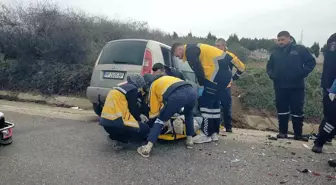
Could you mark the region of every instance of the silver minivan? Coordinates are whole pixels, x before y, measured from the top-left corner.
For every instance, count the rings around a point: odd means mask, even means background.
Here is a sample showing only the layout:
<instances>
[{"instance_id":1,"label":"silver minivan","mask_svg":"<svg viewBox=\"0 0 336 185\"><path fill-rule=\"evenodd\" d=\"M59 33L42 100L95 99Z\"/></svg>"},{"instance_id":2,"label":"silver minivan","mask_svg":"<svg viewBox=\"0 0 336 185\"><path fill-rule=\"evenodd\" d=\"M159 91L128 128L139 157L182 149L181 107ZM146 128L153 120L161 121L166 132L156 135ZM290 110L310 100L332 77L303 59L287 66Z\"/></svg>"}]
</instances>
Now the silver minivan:
<instances>
[{"instance_id":1,"label":"silver minivan","mask_svg":"<svg viewBox=\"0 0 336 185\"><path fill-rule=\"evenodd\" d=\"M87 97L93 105L93 109L97 115L100 115L102 110L102 105L105 101L107 95L110 90L117 85L125 81L128 75L135 74L141 74L152 73L152 66L156 63L161 63L171 67L173 67L181 71L189 82L196 86L196 78L188 63L183 63L176 58L172 59L170 51L171 47L162 43L153 40L131 39L122 39L109 42L104 46L97 59L92 75L90 85L87 89Z\"/></svg>"}]
</instances>

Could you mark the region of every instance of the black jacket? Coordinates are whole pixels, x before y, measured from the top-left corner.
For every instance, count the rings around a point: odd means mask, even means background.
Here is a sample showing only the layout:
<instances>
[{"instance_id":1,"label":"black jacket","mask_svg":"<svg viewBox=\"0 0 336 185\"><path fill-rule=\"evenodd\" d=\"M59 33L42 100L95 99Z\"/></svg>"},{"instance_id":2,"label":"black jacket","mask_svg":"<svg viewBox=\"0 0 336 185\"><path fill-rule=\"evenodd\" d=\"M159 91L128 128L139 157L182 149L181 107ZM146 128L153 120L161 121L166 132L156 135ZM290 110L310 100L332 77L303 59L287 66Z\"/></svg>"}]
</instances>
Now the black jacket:
<instances>
[{"instance_id":1,"label":"black jacket","mask_svg":"<svg viewBox=\"0 0 336 185\"><path fill-rule=\"evenodd\" d=\"M329 89L332 85L334 81L336 78L336 37L328 40L327 44L327 48L325 52L324 53L324 59L322 76L321 83L322 88L327 89Z\"/></svg>"},{"instance_id":2,"label":"black jacket","mask_svg":"<svg viewBox=\"0 0 336 185\"><path fill-rule=\"evenodd\" d=\"M186 80L183 74L179 71L174 68L169 67L167 66L163 66L165 67L165 71L168 76L172 76L180 79L185 81Z\"/></svg>"},{"instance_id":3,"label":"black jacket","mask_svg":"<svg viewBox=\"0 0 336 185\"><path fill-rule=\"evenodd\" d=\"M294 43L290 43L287 47L281 48L277 48L271 55L267 65L267 73L274 83L275 88L292 88L294 89L299 88L303 88L305 87L304 83L304 79L311 73L314 68L316 64L316 60L308 50L308 49L301 45L297 45Z\"/></svg>"}]
</instances>

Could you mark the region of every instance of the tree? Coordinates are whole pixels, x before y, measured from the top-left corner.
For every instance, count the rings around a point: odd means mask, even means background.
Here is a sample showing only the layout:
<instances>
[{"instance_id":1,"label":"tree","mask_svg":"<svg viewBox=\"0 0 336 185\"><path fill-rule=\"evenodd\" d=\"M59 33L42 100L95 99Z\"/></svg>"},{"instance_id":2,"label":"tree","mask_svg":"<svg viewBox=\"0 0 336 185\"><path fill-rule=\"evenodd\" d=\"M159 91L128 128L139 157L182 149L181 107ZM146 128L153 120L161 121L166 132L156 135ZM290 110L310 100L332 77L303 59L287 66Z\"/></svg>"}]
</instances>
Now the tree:
<instances>
[{"instance_id":1,"label":"tree","mask_svg":"<svg viewBox=\"0 0 336 185\"><path fill-rule=\"evenodd\" d=\"M211 34L211 32L209 32L206 38L209 40L215 40L218 38L216 36Z\"/></svg>"},{"instance_id":2,"label":"tree","mask_svg":"<svg viewBox=\"0 0 336 185\"><path fill-rule=\"evenodd\" d=\"M178 39L179 36L178 35L174 30L173 34L173 38L174 40Z\"/></svg>"},{"instance_id":3,"label":"tree","mask_svg":"<svg viewBox=\"0 0 336 185\"><path fill-rule=\"evenodd\" d=\"M320 48L319 43L315 42L314 43L310 48L313 55L314 54L316 57L317 58L318 57L320 52Z\"/></svg>"},{"instance_id":4,"label":"tree","mask_svg":"<svg viewBox=\"0 0 336 185\"><path fill-rule=\"evenodd\" d=\"M321 52L324 53L325 52L327 48L327 44L324 44L322 48L321 47Z\"/></svg>"},{"instance_id":5,"label":"tree","mask_svg":"<svg viewBox=\"0 0 336 185\"><path fill-rule=\"evenodd\" d=\"M189 38L192 38L193 36L191 32L189 32L188 35Z\"/></svg>"},{"instance_id":6,"label":"tree","mask_svg":"<svg viewBox=\"0 0 336 185\"><path fill-rule=\"evenodd\" d=\"M229 51L234 53L240 60L244 62L246 61L248 57L248 53L246 52L246 48L245 50L239 43L231 43L228 48Z\"/></svg>"},{"instance_id":7,"label":"tree","mask_svg":"<svg viewBox=\"0 0 336 185\"><path fill-rule=\"evenodd\" d=\"M227 45L229 46L234 43L239 43L239 39L237 35L238 34L232 34L234 35L230 35L227 41Z\"/></svg>"}]
</instances>

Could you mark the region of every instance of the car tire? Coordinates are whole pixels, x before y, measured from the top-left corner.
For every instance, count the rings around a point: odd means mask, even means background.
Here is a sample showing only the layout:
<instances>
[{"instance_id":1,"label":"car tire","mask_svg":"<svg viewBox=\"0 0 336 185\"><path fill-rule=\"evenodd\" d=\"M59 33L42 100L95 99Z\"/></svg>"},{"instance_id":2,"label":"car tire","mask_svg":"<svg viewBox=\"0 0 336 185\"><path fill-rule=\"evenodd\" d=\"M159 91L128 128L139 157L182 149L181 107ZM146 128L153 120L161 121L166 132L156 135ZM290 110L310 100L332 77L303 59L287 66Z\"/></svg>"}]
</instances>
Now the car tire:
<instances>
[{"instance_id":1,"label":"car tire","mask_svg":"<svg viewBox=\"0 0 336 185\"><path fill-rule=\"evenodd\" d=\"M102 112L103 107L99 105L94 103L93 105L93 109L96 114L100 117Z\"/></svg>"}]
</instances>

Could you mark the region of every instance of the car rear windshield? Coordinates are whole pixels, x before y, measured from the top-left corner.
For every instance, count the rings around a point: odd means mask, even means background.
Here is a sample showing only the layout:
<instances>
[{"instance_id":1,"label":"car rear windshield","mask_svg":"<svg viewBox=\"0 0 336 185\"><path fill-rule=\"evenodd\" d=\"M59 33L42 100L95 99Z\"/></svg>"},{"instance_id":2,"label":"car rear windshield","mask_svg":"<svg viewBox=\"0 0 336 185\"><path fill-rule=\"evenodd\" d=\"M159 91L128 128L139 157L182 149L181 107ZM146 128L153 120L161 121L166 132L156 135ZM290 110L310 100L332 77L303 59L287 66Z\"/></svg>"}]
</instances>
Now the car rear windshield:
<instances>
[{"instance_id":1,"label":"car rear windshield","mask_svg":"<svg viewBox=\"0 0 336 185\"><path fill-rule=\"evenodd\" d=\"M99 60L99 64L125 64L138 65L142 65L143 63L144 54L147 43L146 41L114 41L116 42L111 42L106 45L103 49L103 51Z\"/></svg>"}]
</instances>

